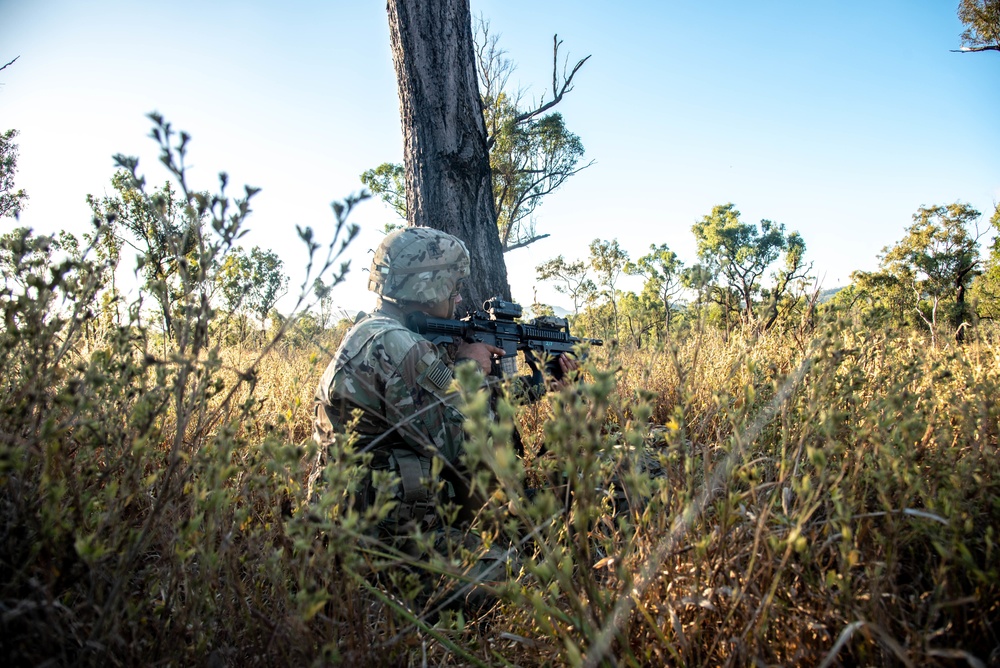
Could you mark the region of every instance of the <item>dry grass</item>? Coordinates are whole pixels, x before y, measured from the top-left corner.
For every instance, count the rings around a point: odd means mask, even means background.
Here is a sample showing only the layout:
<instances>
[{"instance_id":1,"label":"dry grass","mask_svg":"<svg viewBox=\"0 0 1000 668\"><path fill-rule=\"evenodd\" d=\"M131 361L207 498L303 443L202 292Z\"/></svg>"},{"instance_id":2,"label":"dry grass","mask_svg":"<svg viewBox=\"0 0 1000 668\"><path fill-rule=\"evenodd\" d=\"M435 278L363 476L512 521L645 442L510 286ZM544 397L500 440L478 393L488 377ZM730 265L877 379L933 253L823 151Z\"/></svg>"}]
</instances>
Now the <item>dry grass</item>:
<instances>
[{"instance_id":1,"label":"dry grass","mask_svg":"<svg viewBox=\"0 0 1000 668\"><path fill-rule=\"evenodd\" d=\"M313 392L336 341L273 346L263 359L258 349L220 346L208 327L191 326L202 344L169 354L141 327L81 329L53 319L44 299L7 299L0 351L5 371L0 395L0 649L9 664L387 665L745 665L749 664L984 665L998 660L1000 588L995 527L1000 526L1000 464L996 455L1000 414L1000 345L984 339L961 348L932 350L921 335L869 332L834 322L810 332L725 337L711 330L693 331L646 350L595 350L582 383L534 406L510 410L529 448L524 471L506 452L510 423L490 424L474 378L462 378L469 398L469 459L491 469L498 485L480 525L481 539L517 542L523 570L498 591L498 603L474 614L437 609L420 584L444 592L476 555L449 544L422 561L369 538L380 506L360 517L345 503L365 464L347 437L330 449L322 483L310 498L305 483L315 453L310 438ZM521 484L524 477L539 489L527 500Z\"/></svg>"}]
</instances>

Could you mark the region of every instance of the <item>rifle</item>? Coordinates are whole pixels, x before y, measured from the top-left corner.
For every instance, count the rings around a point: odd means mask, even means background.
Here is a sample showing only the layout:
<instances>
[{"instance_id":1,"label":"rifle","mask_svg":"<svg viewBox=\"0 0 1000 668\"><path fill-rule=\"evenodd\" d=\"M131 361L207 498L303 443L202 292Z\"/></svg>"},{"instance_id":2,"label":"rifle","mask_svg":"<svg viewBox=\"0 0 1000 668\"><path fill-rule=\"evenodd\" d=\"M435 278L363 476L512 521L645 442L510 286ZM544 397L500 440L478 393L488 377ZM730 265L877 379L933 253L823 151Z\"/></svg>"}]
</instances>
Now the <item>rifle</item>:
<instances>
[{"instance_id":1,"label":"rifle","mask_svg":"<svg viewBox=\"0 0 1000 668\"><path fill-rule=\"evenodd\" d=\"M423 335L436 345L459 337L468 342L482 342L502 348L505 352L491 372L513 379L517 374L516 356L518 351L524 351L526 361L533 371L532 384L541 383L541 373L534 362L546 358L546 370L556 379L563 377L557 358L561 354L576 354L579 344L604 345L601 339L571 336L567 319L554 316L536 317L526 323L515 322L524 312L519 304L496 297L485 302L482 310L478 310L459 320L435 318L420 312L413 312L406 317L407 328Z\"/></svg>"}]
</instances>

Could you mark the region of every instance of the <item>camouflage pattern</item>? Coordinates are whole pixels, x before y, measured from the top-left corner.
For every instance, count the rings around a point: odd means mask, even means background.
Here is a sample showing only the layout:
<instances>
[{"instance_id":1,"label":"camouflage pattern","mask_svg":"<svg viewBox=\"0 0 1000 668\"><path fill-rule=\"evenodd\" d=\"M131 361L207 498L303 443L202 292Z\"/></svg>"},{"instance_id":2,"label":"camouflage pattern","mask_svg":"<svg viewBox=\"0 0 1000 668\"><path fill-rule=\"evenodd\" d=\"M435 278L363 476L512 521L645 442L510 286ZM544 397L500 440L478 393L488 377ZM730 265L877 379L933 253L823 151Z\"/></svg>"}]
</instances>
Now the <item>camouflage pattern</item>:
<instances>
[{"instance_id":1,"label":"camouflage pattern","mask_svg":"<svg viewBox=\"0 0 1000 668\"><path fill-rule=\"evenodd\" d=\"M359 448L379 447L385 449L405 447L425 456L440 455L449 463L457 463L462 448L464 415L454 406L457 395L448 391L453 377L451 361L445 352L420 335L407 329L402 322L402 314L390 304L384 304L381 311L365 317L348 332L322 378L317 391L317 436L321 443L329 443L332 434L343 431L355 408L363 412L355 431L359 437Z\"/></svg>"},{"instance_id":2,"label":"camouflage pattern","mask_svg":"<svg viewBox=\"0 0 1000 668\"><path fill-rule=\"evenodd\" d=\"M458 238L435 229L420 227L407 227L390 234L384 239L375 253L370 269L368 289L389 300L431 305L448 299L460 280L467 278L470 273L470 256L465 244Z\"/></svg>"},{"instance_id":3,"label":"camouflage pattern","mask_svg":"<svg viewBox=\"0 0 1000 668\"><path fill-rule=\"evenodd\" d=\"M451 391L454 350L437 346L404 326L405 311L392 303L383 303L375 313L362 316L344 338L316 390L315 438L324 451L333 441L335 434L344 433L356 410L362 413L354 432L358 434L357 449L372 452L371 470L392 472L398 483L389 492L397 504L378 527L378 536L391 542L417 560L429 557L419 553L410 537L417 533L435 535L435 551L450 555L457 545L468 551L469 559L459 575L443 588L431 578L426 580L425 602L464 606L468 610L489 605L493 600L488 588L475 585L479 581L494 586L521 570L515 553L495 543L487 549L475 533L442 523L437 507L441 502L468 503L452 483L448 471L460 470L465 418L455 406L459 394ZM369 474L354 498L354 505L361 511L375 500L376 492ZM448 463L441 479L432 480L432 458L439 457Z\"/></svg>"},{"instance_id":4,"label":"camouflage pattern","mask_svg":"<svg viewBox=\"0 0 1000 668\"><path fill-rule=\"evenodd\" d=\"M446 347L440 348L404 326L405 311L393 304L384 302L376 313L362 316L346 335L319 383L316 394L314 436L324 451L333 441L335 434L344 432L356 409L362 414L354 430L359 438L356 448L373 453L371 469L392 472L399 482L391 492L397 504L377 528L380 537L391 542L415 559L422 559L410 537L418 532L436 534L435 548L446 555L459 544L473 554L472 560L451 588L438 590L427 580L427 600L460 602L467 608L478 608L493 601L486 588L475 586L474 582L498 583L520 568L515 554L494 543L488 550L474 533L443 525L435 507L441 502L464 503L443 473L442 479L432 480L432 457L441 457L452 471L461 468L464 416L455 406L459 394L450 391L453 378L453 351ZM362 510L374 501L376 493L369 474L354 498L355 507Z\"/></svg>"},{"instance_id":5,"label":"camouflage pattern","mask_svg":"<svg viewBox=\"0 0 1000 668\"><path fill-rule=\"evenodd\" d=\"M488 550L476 534L463 528L479 507L467 498L462 462L465 418L456 407L458 393L451 391L456 346L437 346L405 326L405 317L414 304L432 306L449 299L459 282L469 276L469 253L460 239L430 228L408 227L386 236L376 252L370 271L369 289L382 296L375 314L362 315L345 337L319 383L316 394L314 435L323 452L354 421L355 413L361 414L353 430L358 436L357 449L372 453L371 471L389 471L398 482L389 492L397 503L377 528L379 536L418 560L428 557L415 547L414 534L433 534L436 551L450 555L456 545L468 550L471 559L453 586L436 591L427 580L427 599L463 601L466 606L479 607L490 599L478 582L500 582L519 569L515 555L494 543ZM352 501L360 511L374 502L373 474L367 475ZM459 505L458 526L445 526L437 509L441 502ZM440 478L434 480L433 461L436 456L445 463Z\"/></svg>"}]
</instances>

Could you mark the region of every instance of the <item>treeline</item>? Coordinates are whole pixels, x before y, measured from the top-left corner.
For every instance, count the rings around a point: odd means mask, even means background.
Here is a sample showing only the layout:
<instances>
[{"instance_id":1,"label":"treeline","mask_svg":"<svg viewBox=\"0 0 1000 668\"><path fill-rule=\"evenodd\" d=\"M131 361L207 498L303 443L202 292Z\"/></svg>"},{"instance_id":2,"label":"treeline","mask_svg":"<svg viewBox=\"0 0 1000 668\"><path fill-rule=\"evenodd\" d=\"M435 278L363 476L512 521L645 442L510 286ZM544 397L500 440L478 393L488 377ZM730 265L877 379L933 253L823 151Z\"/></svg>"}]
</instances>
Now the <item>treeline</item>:
<instances>
[{"instance_id":1,"label":"treeline","mask_svg":"<svg viewBox=\"0 0 1000 668\"><path fill-rule=\"evenodd\" d=\"M872 329L909 328L927 332L934 343L946 336L962 342L971 328L1000 314L1000 243L995 239L983 254L980 243L990 230L1000 230L1000 205L989 220L967 203L919 208L901 240L881 251L878 271L854 271L850 285L823 299L806 254L806 242L797 231L787 232L785 226L766 219L757 224L744 222L734 204L719 205L691 227L698 246L695 262L687 264L665 244L651 244L647 253L633 260L617 240L594 240L585 259L567 260L562 254L537 266L535 275L572 301L574 327L583 333L611 338L638 348L669 333L680 334L693 323L707 323L728 333L737 327L758 331L807 325L820 313L835 310ZM623 274L644 278L641 292L619 289ZM554 313L553 306L537 301L531 307L535 314Z\"/></svg>"},{"instance_id":2,"label":"treeline","mask_svg":"<svg viewBox=\"0 0 1000 668\"><path fill-rule=\"evenodd\" d=\"M153 136L161 143L161 158L174 178L151 190L137 172L137 159L116 155L119 169L111 179L111 194L100 198L88 195L94 229L79 236L63 231L53 235L38 235L20 226L0 236L0 266L8 290L37 290L50 266L87 264L94 290L90 328L143 327L152 324L151 332L159 332L162 346L177 341L183 329L178 322L196 311L211 310L211 334L225 344L264 343L290 323L275 305L288 292L289 278L284 272L284 262L274 251L257 246L247 249L236 243L246 232L240 229L257 189L246 187L243 198L230 198L226 193L228 177L221 173L219 193L193 192L178 176L188 137L182 133L175 146L168 144L175 135L169 124L155 114ZM290 340L303 342L330 330L343 331L344 325L331 297L331 287L342 279L346 266L326 282L319 276L303 287L295 308L297 326L288 332ZM17 155L16 132L10 131L0 138L4 159L0 197L0 217L16 217L27 203L27 194L13 189ZM120 287L118 275L123 259L127 265L134 256L139 299L131 302ZM310 251L310 268L317 248L309 229L298 230Z\"/></svg>"}]
</instances>

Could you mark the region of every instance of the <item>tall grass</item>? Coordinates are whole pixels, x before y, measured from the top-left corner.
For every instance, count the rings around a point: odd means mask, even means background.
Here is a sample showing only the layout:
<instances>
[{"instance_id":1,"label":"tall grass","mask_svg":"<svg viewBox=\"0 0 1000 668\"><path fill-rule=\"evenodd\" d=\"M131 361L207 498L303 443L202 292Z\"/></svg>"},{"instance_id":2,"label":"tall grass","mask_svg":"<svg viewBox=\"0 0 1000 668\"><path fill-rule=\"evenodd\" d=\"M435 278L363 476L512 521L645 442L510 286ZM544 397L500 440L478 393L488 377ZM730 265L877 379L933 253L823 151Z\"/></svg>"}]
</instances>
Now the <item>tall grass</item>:
<instances>
[{"instance_id":1,"label":"tall grass","mask_svg":"<svg viewBox=\"0 0 1000 668\"><path fill-rule=\"evenodd\" d=\"M729 335L697 328L648 348L594 350L580 382L529 407L500 402L491 413L474 374L459 377L468 416L468 463L488 500L476 522L476 541L414 536L425 556L376 540L372 529L388 510L392 480L380 476L378 502L360 515L348 502L368 459L347 433L326 453L318 453L311 437L312 392L337 340L307 342L286 332L260 348L223 345L215 312L197 289L206 276L192 274L175 339L167 341L145 324L140 307L118 322L95 311L105 270L85 253L64 262L54 260L45 238L28 235L6 242L0 361L0 651L9 665L204 665L764 665L986 665L1000 660L1000 579L995 542L1000 521L1000 464L997 457L1000 383L1000 344L984 335L963 347L932 350L924 337L904 332L872 332L835 318L810 330ZM481 586L493 594L483 609L455 605L482 546L516 553L509 576ZM528 448L523 462L514 457L509 435L516 425ZM202 252L225 254L226 235L217 242Z\"/></svg>"},{"instance_id":2,"label":"tall grass","mask_svg":"<svg viewBox=\"0 0 1000 668\"><path fill-rule=\"evenodd\" d=\"M957 659L987 662L997 645L998 580L995 527L1000 526L997 447L1000 348L988 341L934 353L918 338L825 325L803 351L779 334L751 340L707 334L648 351L616 351L606 359L593 358L585 382L538 405L511 411L527 441L526 484L540 489L528 500L517 462L493 449L504 433L469 406L472 456L492 467L500 484L479 534L491 541L515 540L523 567L487 611L441 614L414 593L424 569L443 590L476 555L457 551L417 561L367 537L377 515L357 516L344 502L363 464L346 439L329 456L318 500L304 491L314 452L309 436L310 397L324 362L315 351L275 348L224 407L221 399L252 360L253 352L217 350L196 359L159 360L135 331L108 331L104 340L73 347L71 318L44 342L26 333L43 314L21 314L4 338L2 617L4 654L16 663L205 663L419 663L428 660L458 663L689 665L768 663L915 665Z\"/></svg>"}]
</instances>

